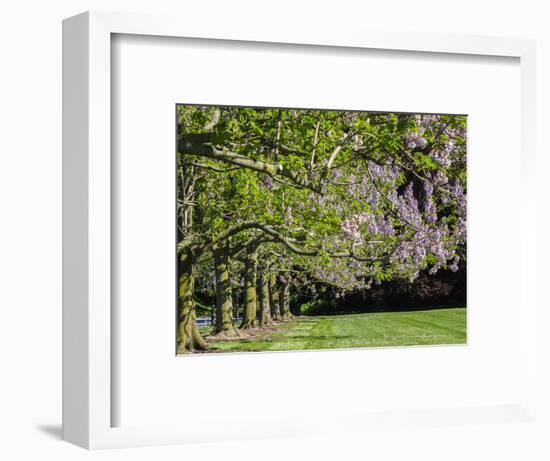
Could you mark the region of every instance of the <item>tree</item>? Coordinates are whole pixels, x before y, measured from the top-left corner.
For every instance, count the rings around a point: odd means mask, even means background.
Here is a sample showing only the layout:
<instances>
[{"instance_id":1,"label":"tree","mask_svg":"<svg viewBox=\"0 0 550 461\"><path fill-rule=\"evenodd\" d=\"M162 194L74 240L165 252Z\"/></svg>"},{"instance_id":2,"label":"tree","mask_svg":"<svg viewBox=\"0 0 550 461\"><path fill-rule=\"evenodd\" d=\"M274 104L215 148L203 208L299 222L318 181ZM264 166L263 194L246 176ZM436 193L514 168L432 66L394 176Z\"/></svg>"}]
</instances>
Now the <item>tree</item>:
<instances>
[{"instance_id":1,"label":"tree","mask_svg":"<svg viewBox=\"0 0 550 461\"><path fill-rule=\"evenodd\" d=\"M245 267L244 279L245 301L243 320L240 328L244 330L258 327L257 314L257 278L258 256L258 246L255 242L247 246L246 251L246 256L244 261Z\"/></svg>"}]
</instances>

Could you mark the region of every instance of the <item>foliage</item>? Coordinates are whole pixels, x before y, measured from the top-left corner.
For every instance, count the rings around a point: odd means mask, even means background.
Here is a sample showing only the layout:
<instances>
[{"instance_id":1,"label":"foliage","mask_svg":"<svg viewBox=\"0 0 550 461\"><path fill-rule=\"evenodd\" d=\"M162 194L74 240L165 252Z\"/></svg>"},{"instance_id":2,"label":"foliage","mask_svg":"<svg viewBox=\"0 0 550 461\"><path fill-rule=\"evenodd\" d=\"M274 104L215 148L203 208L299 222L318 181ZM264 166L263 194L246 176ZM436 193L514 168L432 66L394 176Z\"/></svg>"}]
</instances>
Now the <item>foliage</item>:
<instances>
[{"instance_id":1,"label":"foliage","mask_svg":"<svg viewBox=\"0 0 550 461\"><path fill-rule=\"evenodd\" d=\"M278 233L276 251L281 252L285 240L300 249L303 255L286 246L284 250L288 265L302 267L312 278L341 286L344 290L397 277L416 278L420 270L430 267L433 274L442 267L457 268L460 258L464 256L466 214L466 160L465 117L305 110L257 109L253 108L178 106L180 137L207 133L206 144L215 145L222 155L215 159L201 154L178 157L185 174L199 175L196 208L199 219L194 226L197 234L215 236L229 226L251 220L268 226ZM266 174L257 169L234 164L231 154L238 158L275 166L288 174ZM241 241L263 230L253 229L236 236L234 240ZM205 133L203 127L209 124L216 113L218 120L211 132Z\"/></svg>"}]
</instances>

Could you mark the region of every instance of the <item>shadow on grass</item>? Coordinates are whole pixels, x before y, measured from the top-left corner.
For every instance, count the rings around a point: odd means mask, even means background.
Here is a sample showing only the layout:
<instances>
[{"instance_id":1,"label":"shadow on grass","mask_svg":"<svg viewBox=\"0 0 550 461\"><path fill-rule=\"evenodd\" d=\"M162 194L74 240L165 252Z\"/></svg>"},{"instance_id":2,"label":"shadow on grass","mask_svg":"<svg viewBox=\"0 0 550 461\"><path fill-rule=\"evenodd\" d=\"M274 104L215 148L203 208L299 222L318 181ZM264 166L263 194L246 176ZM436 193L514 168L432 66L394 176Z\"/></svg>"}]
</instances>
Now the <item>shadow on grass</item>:
<instances>
[{"instance_id":1,"label":"shadow on grass","mask_svg":"<svg viewBox=\"0 0 550 461\"><path fill-rule=\"evenodd\" d=\"M357 337L350 335L336 335L326 336L328 335L323 336L319 335L295 335L291 336L287 336L283 339L287 339L288 341L297 340L308 340L331 341L336 341L350 339L354 339ZM277 339L276 337L272 339Z\"/></svg>"}]
</instances>

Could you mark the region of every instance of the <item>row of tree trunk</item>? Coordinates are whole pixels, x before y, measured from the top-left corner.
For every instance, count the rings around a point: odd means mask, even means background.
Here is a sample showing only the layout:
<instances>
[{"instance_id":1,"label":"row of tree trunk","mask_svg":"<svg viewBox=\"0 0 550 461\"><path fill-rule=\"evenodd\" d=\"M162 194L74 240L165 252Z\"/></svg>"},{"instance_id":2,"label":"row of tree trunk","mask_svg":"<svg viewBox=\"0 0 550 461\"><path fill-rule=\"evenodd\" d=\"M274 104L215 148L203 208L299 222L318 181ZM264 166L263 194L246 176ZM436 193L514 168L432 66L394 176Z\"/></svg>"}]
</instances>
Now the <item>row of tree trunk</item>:
<instances>
[{"instance_id":1,"label":"row of tree trunk","mask_svg":"<svg viewBox=\"0 0 550 461\"><path fill-rule=\"evenodd\" d=\"M290 291L288 277L278 277L278 271L264 263L259 270L258 257L258 245L252 244L245 248L244 267L244 313L241 325L237 326L234 321L233 311L233 290L230 278L230 258L231 254L227 245L214 246L213 251L215 276L216 318L212 339L235 339L248 337L247 330L271 325L277 322L292 319L290 308ZM196 323L194 292L196 264L196 257L190 252L180 257L179 268L179 318L177 350L179 354L209 349L208 345L199 333Z\"/></svg>"}]
</instances>

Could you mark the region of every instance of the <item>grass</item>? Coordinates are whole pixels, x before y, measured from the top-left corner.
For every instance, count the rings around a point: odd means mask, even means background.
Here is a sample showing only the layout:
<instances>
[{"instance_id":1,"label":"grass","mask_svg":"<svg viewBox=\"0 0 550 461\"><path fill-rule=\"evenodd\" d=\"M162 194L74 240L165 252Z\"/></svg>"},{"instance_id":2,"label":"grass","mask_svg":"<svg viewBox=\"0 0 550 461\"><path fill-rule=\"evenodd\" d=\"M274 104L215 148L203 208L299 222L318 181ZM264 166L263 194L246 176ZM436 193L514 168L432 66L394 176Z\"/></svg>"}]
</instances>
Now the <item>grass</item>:
<instances>
[{"instance_id":1,"label":"grass","mask_svg":"<svg viewBox=\"0 0 550 461\"><path fill-rule=\"evenodd\" d=\"M445 344L466 344L466 308L451 308L419 311L336 315L332 316L300 317L278 325L268 330L258 330L252 337L242 340L208 342L212 352L275 351L398 346Z\"/></svg>"}]
</instances>

